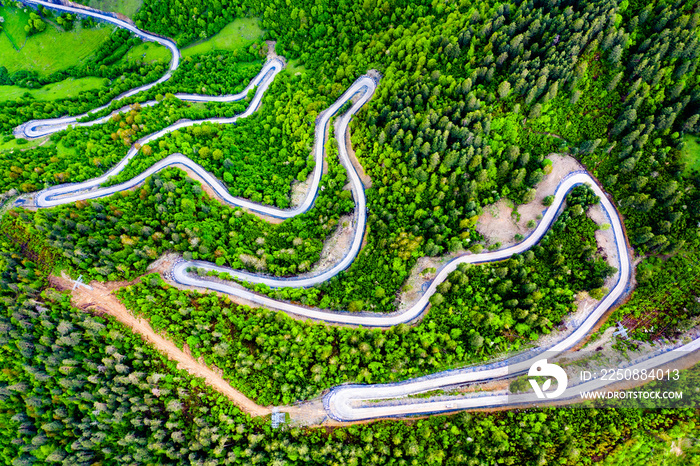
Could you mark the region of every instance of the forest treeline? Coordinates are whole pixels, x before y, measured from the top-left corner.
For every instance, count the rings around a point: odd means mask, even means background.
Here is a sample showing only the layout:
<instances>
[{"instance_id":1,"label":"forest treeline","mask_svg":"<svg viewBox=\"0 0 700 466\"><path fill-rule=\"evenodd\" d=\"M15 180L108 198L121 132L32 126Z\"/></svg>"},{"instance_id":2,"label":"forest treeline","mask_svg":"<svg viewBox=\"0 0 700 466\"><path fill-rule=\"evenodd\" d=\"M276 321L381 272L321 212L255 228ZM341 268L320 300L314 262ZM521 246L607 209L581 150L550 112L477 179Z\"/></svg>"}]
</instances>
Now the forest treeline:
<instances>
[{"instance_id":1,"label":"forest treeline","mask_svg":"<svg viewBox=\"0 0 700 466\"><path fill-rule=\"evenodd\" d=\"M116 321L71 307L68 296L48 287L47 274L53 267L52 259L34 251L42 244L30 240L24 254L3 235L0 239L0 368L0 460L11 465L66 464L252 464L377 464L532 464L536 463L591 464L606 456L606 464L626 464L649 461L656 451L670 449L664 439L681 439L698 435L695 409L655 410L623 409L542 409L494 413L467 413L410 421L391 421L326 430L298 428L271 430L268 419L251 419L198 379L189 376ZM697 386L697 371L684 374L679 387ZM684 446L690 456L698 447Z\"/></svg>"},{"instance_id":2,"label":"forest treeline","mask_svg":"<svg viewBox=\"0 0 700 466\"><path fill-rule=\"evenodd\" d=\"M575 309L574 298L582 290L602 294L603 280L615 271L596 253L595 224L586 216L584 207L598 199L584 187L571 194L568 207L554 225L550 234L534 249L498 264L462 265L441 284L432 299L430 312L415 327L403 324L389 329L355 329L300 322L281 313L235 305L227 298L186 292L168 286L156 275L147 275L137 284L125 288L118 293L128 309L149 319L155 329L163 332L181 346L186 343L194 355L222 369L226 378L245 394L263 404L287 404L314 396L323 390L349 381L375 383L396 381L463 365L521 349L530 341L558 326L566 314ZM327 308L329 299L294 290L268 291L273 298L295 301L308 306ZM386 292L378 286L373 292L380 298Z\"/></svg>"}]
</instances>

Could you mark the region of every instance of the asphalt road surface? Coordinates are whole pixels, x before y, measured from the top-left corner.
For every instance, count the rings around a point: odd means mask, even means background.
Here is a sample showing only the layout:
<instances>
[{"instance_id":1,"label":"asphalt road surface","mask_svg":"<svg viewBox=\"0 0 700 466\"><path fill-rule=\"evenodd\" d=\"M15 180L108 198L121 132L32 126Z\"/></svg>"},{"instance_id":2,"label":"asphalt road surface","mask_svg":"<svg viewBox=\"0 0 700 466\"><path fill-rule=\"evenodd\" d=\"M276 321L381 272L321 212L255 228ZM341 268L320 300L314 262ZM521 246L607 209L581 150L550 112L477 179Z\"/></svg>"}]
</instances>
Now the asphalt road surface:
<instances>
[{"instance_id":1,"label":"asphalt road surface","mask_svg":"<svg viewBox=\"0 0 700 466\"><path fill-rule=\"evenodd\" d=\"M133 146L124 159L102 176L82 183L54 186L38 193L35 199L38 207L43 208L107 196L139 185L149 176L172 165L185 166L197 173L227 203L279 218L291 218L312 208L321 183L324 152L324 135L332 118L346 102L354 100L349 111L340 116L336 132L340 161L347 169L355 202L355 232L350 250L340 261L328 270L313 276L294 278L278 278L238 271L201 261L181 261L172 268L172 277L179 283L223 292L292 314L332 323L384 328L414 320L426 309L437 287L461 263L477 264L505 260L534 246L549 229L563 207L566 194L577 185L588 184L599 197L612 226L619 259L619 280L613 288L575 329L552 345L501 362L443 372L394 384L350 385L335 387L324 398L324 405L331 418L347 421L380 417L443 412L480 407L514 406L535 401L534 394L510 395L499 393L468 395L450 400L419 398L398 404L366 403L370 400L392 399L469 382L487 381L525 372L546 351L550 354L561 353L579 343L624 293L630 281L631 265L621 220L611 201L587 172L572 172L557 187L553 204L544 212L542 220L530 236L520 243L502 250L458 257L442 268L418 302L407 310L389 314L355 313L314 309L274 300L221 282L204 279L187 272L190 267L227 273L236 278L273 287L308 287L324 282L350 266L360 249L366 223L366 204L363 186L346 151L346 129L355 113L372 97L379 81L369 76L362 76L330 107L317 118L314 153L316 163L310 189L303 203L294 209L283 210L230 196L225 186L202 167L181 154L174 154L158 162L139 175L124 183L105 188L99 186L122 171L139 150ZM241 94L220 97L183 94L175 95L182 100L228 102L244 99L250 89L257 86L255 95L246 111L236 117L180 122L138 141L142 145L178 129L205 121L224 124L232 123L253 113L259 106L265 90L284 65L281 60L275 59L268 62ZM127 29L145 40L155 41L169 48L173 55L168 72L156 82L132 90L114 100L140 92L168 79L179 64L180 53L173 41L142 31L127 23L109 15L73 7L52 4L41 0L24 0L28 4L38 4L54 9L93 17ZM28 122L14 130L19 137L36 138L64 129L71 125L94 125L105 121L108 117L85 123L76 122L81 116ZM651 369L675 360L700 347L700 338L671 351L666 350L643 361L632 363L630 369ZM595 379L567 389L559 399L575 399L581 391L600 389L613 382ZM156 105L153 101L141 105Z\"/></svg>"}]
</instances>

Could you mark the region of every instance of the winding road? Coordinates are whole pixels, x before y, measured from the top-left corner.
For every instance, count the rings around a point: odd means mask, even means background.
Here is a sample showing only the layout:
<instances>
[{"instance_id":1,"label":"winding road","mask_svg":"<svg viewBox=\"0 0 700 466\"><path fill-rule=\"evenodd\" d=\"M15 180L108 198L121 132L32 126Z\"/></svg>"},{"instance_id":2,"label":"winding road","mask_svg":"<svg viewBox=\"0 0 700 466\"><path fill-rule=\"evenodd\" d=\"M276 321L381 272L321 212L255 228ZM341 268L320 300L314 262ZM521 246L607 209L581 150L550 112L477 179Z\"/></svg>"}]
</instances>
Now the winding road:
<instances>
[{"instance_id":1,"label":"winding road","mask_svg":"<svg viewBox=\"0 0 700 466\"><path fill-rule=\"evenodd\" d=\"M308 287L324 282L350 266L360 250L366 223L366 204L364 188L346 150L346 130L353 116L372 96L379 81L371 76L362 76L356 80L340 98L317 118L313 153L315 165L310 188L304 201L293 209L283 210L231 196L225 186L205 169L182 154L174 154L158 162L139 175L121 184L104 188L99 186L121 172L139 151L134 145L117 165L102 176L80 183L55 186L39 192L34 196L37 207L44 208L107 196L137 186L154 173L174 165L184 166L195 172L226 203L278 218L291 218L310 209L317 196L322 177L325 135L331 120L346 102L353 101L351 108L338 118L336 133L340 160L347 170L355 204L354 234L350 250L331 268L315 275L292 278L278 278L238 271L201 261L180 261L171 270L174 280L181 284L223 292L287 313L331 323L385 328L415 320L426 310L437 287L462 263L477 264L508 259L514 254L527 251L545 235L563 207L567 193L577 185L589 184L598 196L612 226L619 259L619 278L614 287L585 318L580 325L551 345L496 363L443 372L394 384L364 385L345 385L333 388L323 399L329 417L343 421L451 411L475 407L510 406L532 402L534 394L512 395L501 393L461 397L448 400L421 398L401 404L366 403L371 400L396 398L465 383L497 379L525 372L543 353L558 354L571 348L584 339L604 315L623 295L630 281L631 264L621 219L609 198L587 172L570 173L557 187L553 204L544 212L542 220L530 236L520 243L502 250L458 257L442 268L417 303L403 311L390 314L336 312L309 308L272 299L222 282L204 279L189 273L190 268L227 273L238 279L275 287ZM181 100L229 102L244 99L251 88L257 87L256 93L245 112L232 118L220 118L176 123L137 142L142 145L181 128L204 122L227 124L250 115L259 108L263 94L284 64L279 58L268 61L242 93L217 97L186 94L176 94ZM173 54L168 72L158 81L127 92L115 100L146 90L168 79L179 64L180 53L173 41L142 31L123 21L106 14L37 0L23 0L27 4L41 5L54 9L93 17L127 29L145 40L155 41L169 48ZM31 138L41 137L64 129L71 125L94 125L105 121L109 116L91 122L77 123L82 116L28 122L15 129L16 136ZM699 348L700 339L686 345L635 364L651 368L679 358ZM574 398L583 387L600 388L612 382L596 379L576 387L570 387L561 399ZM156 105L152 100L141 105Z\"/></svg>"},{"instance_id":2,"label":"winding road","mask_svg":"<svg viewBox=\"0 0 700 466\"><path fill-rule=\"evenodd\" d=\"M107 22L128 30L143 40L156 42L168 48L172 55L168 70L163 76L154 82L133 89L118 96L106 105L93 109L92 112L98 112L107 108L114 102L149 89L168 80L179 66L181 56L180 51L173 40L140 30L129 23L106 13L102 12L53 3L42 0L20 0L23 4L42 6L54 10L85 16L89 16L100 21ZM77 120L89 115L83 114L75 116L53 119L29 121L15 128L14 133L15 137L23 137L29 139L45 136L67 128L69 125L78 126L91 126L105 121L108 117L90 122L78 123ZM155 103L145 103L144 107Z\"/></svg>"}]
</instances>

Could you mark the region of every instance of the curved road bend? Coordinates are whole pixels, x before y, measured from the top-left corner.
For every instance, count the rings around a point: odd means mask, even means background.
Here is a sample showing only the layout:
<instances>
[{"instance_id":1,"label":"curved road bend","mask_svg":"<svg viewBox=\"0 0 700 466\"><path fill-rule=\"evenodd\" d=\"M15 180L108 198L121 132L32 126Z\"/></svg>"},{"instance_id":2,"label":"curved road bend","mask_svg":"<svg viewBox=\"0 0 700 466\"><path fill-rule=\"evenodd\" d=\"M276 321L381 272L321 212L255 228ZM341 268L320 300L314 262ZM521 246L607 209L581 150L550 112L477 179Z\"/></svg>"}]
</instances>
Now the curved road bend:
<instances>
[{"instance_id":1,"label":"curved road bend","mask_svg":"<svg viewBox=\"0 0 700 466\"><path fill-rule=\"evenodd\" d=\"M240 289L190 276L185 271L192 266L230 273L238 278L272 286L309 286L326 280L348 266L359 250L358 233L361 238L366 216L362 186L345 152L345 128L353 115L371 96L377 84L371 78L362 77L330 108L318 120L317 133L323 135L330 118L342 105L356 94L361 93L360 99L341 120L337 135L342 163L348 167L360 220L350 253L334 268L315 277L287 280L252 276L200 262L181 262L174 267L173 276L179 283L207 288L236 295L275 309L328 322L385 327L412 320L424 310L436 288L461 263L479 263L503 260L516 253L524 252L538 242L554 221L567 193L575 186L584 183L590 184L598 196L611 221L619 254L620 278L613 289L572 333L546 350L557 353L570 348L582 339L623 293L630 277L630 262L620 219L608 198L587 173L573 173L564 180L557 189L554 202L532 235L519 244L504 250L457 258L443 268L419 301L406 311L381 316L316 310L281 302ZM362 401L398 397L462 383L492 379L525 371L539 357L509 363L505 361L489 365L445 372L396 384L335 387L323 400L330 417L340 420L353 420L387 416L449 411L474 407L496 406L532 402L531 395L514 395L509 397L499 394L445 401L422 400L412 404L393 406L358 406ZM52 188L37 194L37 206L48 207L108 195L138 184L151 174L172 164L183 164L194 170L226 200L236 205L243 205L243 200L231 198L221 184L201 167L180 154L175 154L159 162L137 177L121 185L85 193L79 191L94 188L122 170L135 151L103 177L83 183ZM43 5L57 10L90 16L124 27L144 39L157 42L169 48L173 54L169 72L158 81L122 94L118 99L140 92L168 79L179 64L180 52L172 41L142 31L119 19L91 11L49 3L41 0L25 0L25 3ZM28 122L14 131L27 137L37 137L63 129L80 117ZM272 60L260 74L260 87L247 111L232 119L214 119L205 121L229 123L256 110L270 81L283 65ZM663 353L630 367L650 368L676 359L700 347L700 338L676 350ZM314 184L304 203L297 210L302 211L312 206L318 187L324 145L316 143ZM284 211L252 203L251 209L262 213L289 218L301 212ZM607 385L607 381L594 380L571 388L564 393L576 397L573 390L590 390ZM241 96L210 97L178 94L183 100L214 101L239 100ZM142 144L175 130L199 122L184 122L147 137Z\"/></svg>"},{"instance_id":2,"label":"curved road bend","mask_svg":"<svg viewBox=\"0 0 700 466\"><path fill-rule=\"evenodd\" d=\"M346 136L340 132L346 129L352 117L371 97L376 87L375 80L364 75L356 81L333 105L323 112L317 120L314 150L315 165L310 188L304 201L297 207L286 210L231 196L225 186L215 177L198 164L182 154L173 154L155 164L137 176L119 185L100 188L101 184L120 173L138 153L135 144L117 165L101 176L84 182L54 186L38 192L35 197L36 205L41 208L52 207L82 200L95 199L129 189L141 183L149 176L169 166L177 164L189 168L199 175L226 202L233 205L247 208L253 211L280 218L291 218L310 209L317 195L323 170L323 158L325 154L324 135L332 117L343 105L354 97L359 96L347 113L342 116L339 122L340 152L341 163L347 168L359 218L359 227L353 244L359 252L366 214L366 204L363 185L352 165L344 145ZM137 141L141 146L182 128L205 122L224 124L232 123L251 114L259 107L263 94L276 74L282 69L283 63L276 59L268 63L256 80L260 77L260 83L254 98L244 113L231 118L215 118L198 121L186 121L177 123Z\"/></svg>"},{"instance_id":3,"label":"curved road bend","mask_svg":"<svg viewBox=\"0 0 700 466\"><path fill-rule=\"evenodd\" d=\"M107 196L136 185L145 179L144 174L149 175L155 172L153 169L157 166L164 169L163 162L168 159L162 160L140 175L122 184L100 189L95 189L113 177L119 174L139 152L134 143L126 155L118 164L101 176L84 182L59 185L48 188L37 193L36 198L37 207L51 207L77 201ZM239 115L229 118L216 118L194 121L189 120L177 123L141 139L136 143L143 145L182 128L206 122L226 124L235 122L240 118L244 118L252 114L259 106L265 91L274 78L282 69L284 65L280 59L273 59L265 65L261 71L254 79L254 84L258 86L255 95L246 110ZM187 162L185 164L194 170L205 171L201 167L182 155Z\"/></svg>"},{"instance_id":4,"label":"curved road bend","mask_svg":"<svg viewBox=\"0 0 700 466\"><path fill-rule=\"evenodd\" d=\"M501 407L513 407L544 403L533 393L517 394L509 395L503 392L482 395L476 394L437 400L428 398L411 400L404 404L362 403L371 400L377 400L400 397L425 391L442 388L457 383L486 381L520 373L527 372L531 364L540 358L536 357L513 366L472 373L472 377L451 378L447 376L434 378L419 388L419 382L412 381L390 385L340 386L332 389L330 393L324 397L324 406L331 418L341 421L355 421L383 417L430 414L480 408ZM688 343L672 350L662 352L648 359L637 362L623 368L631 370L650 370L670 363L686 356L700 349L700 337ZM589 381L568 387L563 394L550 402L572 401L582 401L582 393L596 391L621 382L614 380L603 380L599 377Z\"/></svg>"},{"instance_id":5,"label":"curved road bend","mask_svg":"<svg viewBox=\"0 0 700 466\"><path fill-rule=\"evenodd\" d=\"M149 33L139 29L127 22L107 14L92 10L87 10L70 6L57 4L42 0L21 0L23 4L44 6L53 10L87 16L110 23L128 30L145 41L156 42L168 48L172 55L168 70L162 77L154 82L135 88L118 96L106 105L91 110L91 112L98 112L108 107L114 102L149 89L158 84L167 81L179 66L181 55L174 41L170 39ZM16 127L13 134L17 137L23 137L30 139L45 136L64 129L70 125L88 126L99 122L78 123L77 120L86 116L88 113L80 115L55 119L33 120Z\"/></svg>"},{"instance_id":6,"label":"curved road bend","mask_svg":"<svg viewBox=\"0 0 700 466\"><path fill-rule=\"evenodd\" d=\"M88 113L77 116L43 120L32 120L17 127L14 131L15 136L30 139L38 138L64 130L70 126L77 127L88 127L106 122L115 114L129 110L131 106L127 105L118 109L103 117L85 122L77 122L76 120L85 117ZM260 71L240 93L221 96L212 96L184 93L177 93L173 95L180 100L192 102L232 102L242 100L246 98L250 90L261 84L270 71L277 72L285 66L281 59L275 58L265 63ZM108 107L112 103L128 96L122 94L106 105L92 111L99 111ZM138 103L142 107L149 107L157 104L158 100L151 100ZM161 80L138 89L138 93L165 80ZM129 91L130 96L137 92Z\"/></svg>"},{"instance_id":7,"label":"curved road bend","mask_svg":"<svg viewBox=\"0 0 700 466\"><path fill-rule=\"evenodd\" d=\"M598 320L617 300L624 292L630 277L630 260L626 245L621 221L612 204L603 191L586 172L574 172L567 176L557 188L552 206L545 211L542 220L529 237L517 245L497 251L463 256L453 259L439 272L421 298L412 306L404 311L388 314L368 313L336 312L309 308L275 300L223 283L215 282L188 274L187 269L191 267L203 268L208 271L226 272L237 278L248 280L243 273L201 261L180 262L173 267L173 279L181 284L215 290L244 298L262 305L300 316L332 323L356 325L362 325L366 327L389 327L402 323L410 322L421 314L429 304L429 299L436 291L438 285L462 263L475 264L505 260L515 254L527 251L544 236L556 218L568 192L576 186L582 184L589 184L598 196L605 211L611 220L616 246L618 250L620 275L617 284L611 291L598 305L581 326L566 340L551 349L553 351L560 351L574 345L593 327ZM284 279L256 276L254 283L261 283L271 286L310 286L324 282L334 276L333 269L316 276L302 279ZM364 209L361 213L361 219L365 218ZM339 127L339 131L344 131L344 127Z\"/></svg>"}]
</instances>

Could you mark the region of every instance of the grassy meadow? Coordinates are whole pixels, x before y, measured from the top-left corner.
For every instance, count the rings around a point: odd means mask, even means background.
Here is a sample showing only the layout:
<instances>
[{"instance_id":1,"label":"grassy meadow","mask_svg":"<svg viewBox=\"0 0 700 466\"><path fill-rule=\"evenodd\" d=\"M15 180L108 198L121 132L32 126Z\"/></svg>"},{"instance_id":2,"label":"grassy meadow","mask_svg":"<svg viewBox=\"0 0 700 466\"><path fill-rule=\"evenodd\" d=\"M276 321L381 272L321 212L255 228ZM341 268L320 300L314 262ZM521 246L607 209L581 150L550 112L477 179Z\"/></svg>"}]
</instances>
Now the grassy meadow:
<instances>
[{"instance_id":1,"label":"grassy meadow","mask_svg":"<svg viewBox=\"0 0 700 466\"><path fill-rule=\"evenodd\" d=\"M81 63L97 51L106 38L112 33L114 27L101 24L91 29L83 29L79 22L75 22L75 30L68 32L63 32L49 24L44 32L28 37L23 29L29 17L29 9L23 10L7 7L0 7L0 16L4 18L3 30L0 34L0 65L6 67L9 73L21 70L35 71L40 75L48 75L56 71Z\"/></svg>"},{"instance_id":2,"label":"grassy meadow","mask_svg":"<svg viewBox=\"0 0 700 466\"><path fill-rule=\"evenodd\" d=\"M38 89L29 89L16 86L0 86L0 102L10 100L15 100L26 94L33 96L37 101L49 101L62 99L66 98L77 97L80 92L89 90L98 89L109 84L109 80L97 77L87 77L76 79L71 78L55 83L49 84Z\"/></svg>"},{"instance_id":3,"label":"grassy meadow","mask_svg":"<svg viewBox=\"0 0 700 466\"><path fill-rule=\"evenodd\" d=\"M216 50L223 50L232 51L244 49L248 47L257 40L261 39L264 31L260 28L260 22L258 18L237 18L226 26L220 32L204 41L190 45L182 50L183 57L201 54Z\"/></svg>"},{"instance_id":4,"label":"grassy meadow","mask_svg":"<svg viewBox=\"0 0 700 466\"><path fill-rule=\"evenodd\" d=\"M688 134L684 136L685 144L681 152L683 161L687 163L685 173L689 174L693 171L700 171L700 135L690 135Z\"/></svg>"}]
</instances>

